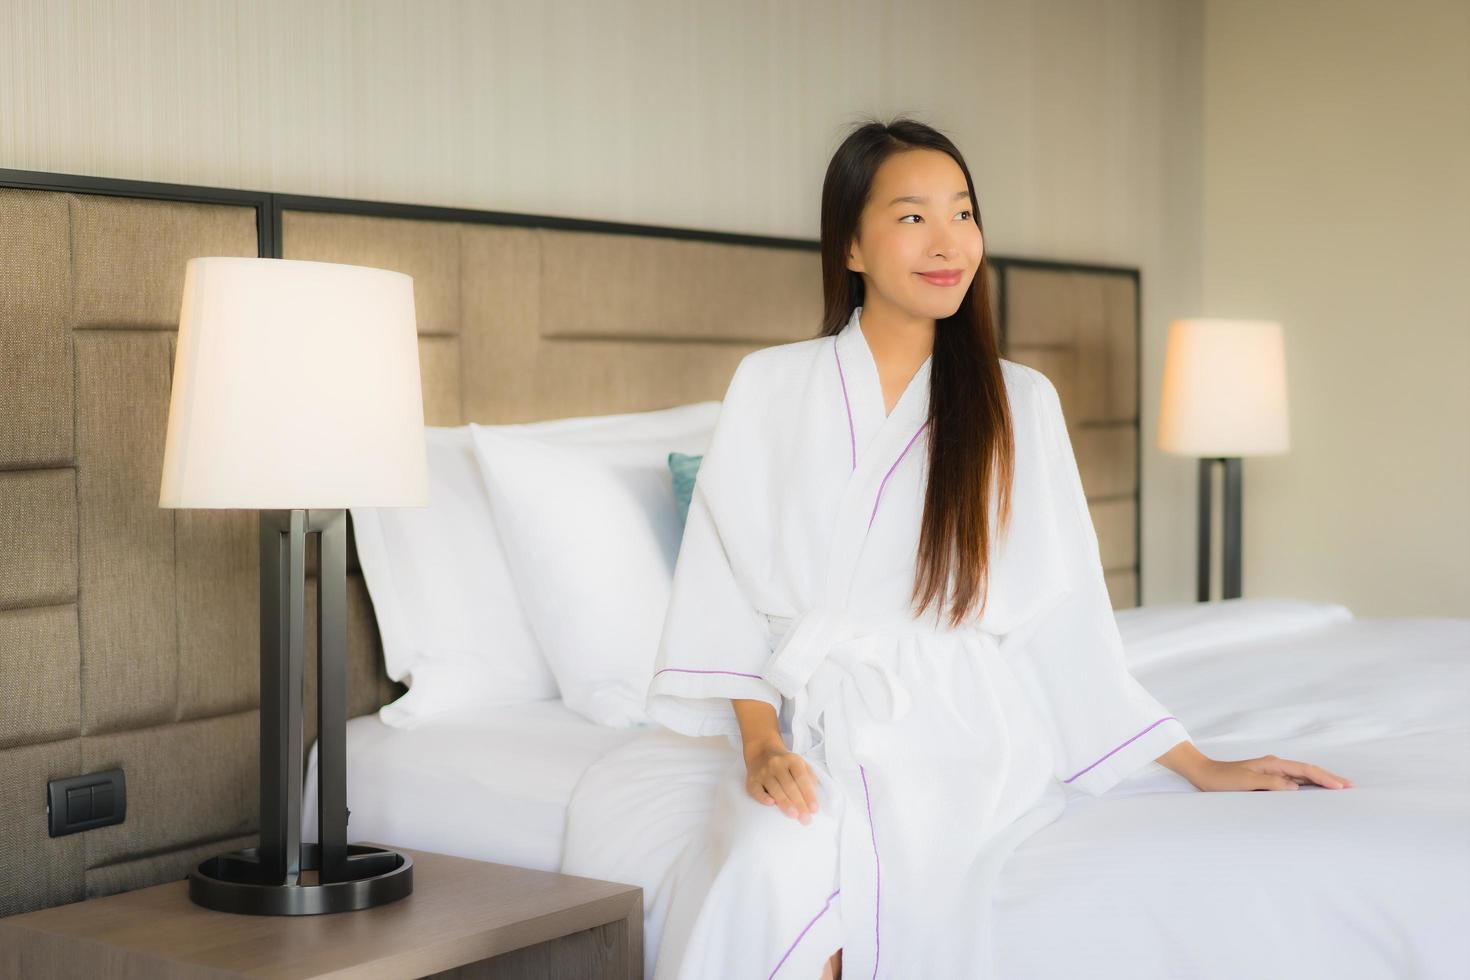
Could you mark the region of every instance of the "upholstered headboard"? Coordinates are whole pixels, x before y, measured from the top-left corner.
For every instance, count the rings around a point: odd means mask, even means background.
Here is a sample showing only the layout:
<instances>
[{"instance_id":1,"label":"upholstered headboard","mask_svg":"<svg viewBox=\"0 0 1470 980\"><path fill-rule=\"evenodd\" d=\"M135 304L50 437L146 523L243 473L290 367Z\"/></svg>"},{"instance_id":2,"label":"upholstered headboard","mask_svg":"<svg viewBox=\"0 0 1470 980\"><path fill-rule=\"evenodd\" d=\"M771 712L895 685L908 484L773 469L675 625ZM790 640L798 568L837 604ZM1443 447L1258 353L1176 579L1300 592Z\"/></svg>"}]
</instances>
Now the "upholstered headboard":
<instances>
[{"instance_id":1,"label":"upholstered headboard","mask_svg":"<svg viewBox=\"0 0 1470 980\"><path fill-rule=\"evenodd\" d=\"M196 255L273 255L374 265L410 273L415 283L426 421L439 426L642 410L720 397L737 362L749 350L813 335L821 308L816 242L496 213L307 198L0 170L0 691L0 826L0 916L179 878L207 856L258 843L258 541L254 511L161 510L157 501L184 261ZM1062 393L1117 606L1134 605L1137 597L1137 272L991 258L1009 357L1045 370ZM128 812L121 824L50 839L44 812L47 781L117 767L126 770ZM386 677L373 612L349 538L348 715L370 713L403 691ZM307 669L307 746L315 736L315 671ZM308 664L314 663L314 589L308 583Z\"/></svg>"}]
</instances>

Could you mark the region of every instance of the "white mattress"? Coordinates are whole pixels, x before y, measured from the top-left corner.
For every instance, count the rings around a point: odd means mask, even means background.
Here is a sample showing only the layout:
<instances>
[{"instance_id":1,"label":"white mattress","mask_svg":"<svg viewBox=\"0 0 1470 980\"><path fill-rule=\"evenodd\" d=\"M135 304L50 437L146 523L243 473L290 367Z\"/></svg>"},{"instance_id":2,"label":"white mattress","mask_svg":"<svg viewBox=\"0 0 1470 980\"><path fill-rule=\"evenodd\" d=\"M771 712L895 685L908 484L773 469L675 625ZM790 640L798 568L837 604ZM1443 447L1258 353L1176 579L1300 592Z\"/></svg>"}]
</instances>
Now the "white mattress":
<instances>
[{"instance_id":1,"label":"white mattress","mask_svg":"<svg viewBox=\"0 0 1470 980\"><path fill-rule=\"evenodd\" d=\"M388 727L374 714L351 718L347 724L348 842L371 840L404 847L543 870L560 869L568 806L578 780L599 757L647 730L619 730L593 724L565 707L559 699L451 714L410 730ZM302 840L317 841L317 745L312 744L303 791Z\"/></svg>"}]
</instances>

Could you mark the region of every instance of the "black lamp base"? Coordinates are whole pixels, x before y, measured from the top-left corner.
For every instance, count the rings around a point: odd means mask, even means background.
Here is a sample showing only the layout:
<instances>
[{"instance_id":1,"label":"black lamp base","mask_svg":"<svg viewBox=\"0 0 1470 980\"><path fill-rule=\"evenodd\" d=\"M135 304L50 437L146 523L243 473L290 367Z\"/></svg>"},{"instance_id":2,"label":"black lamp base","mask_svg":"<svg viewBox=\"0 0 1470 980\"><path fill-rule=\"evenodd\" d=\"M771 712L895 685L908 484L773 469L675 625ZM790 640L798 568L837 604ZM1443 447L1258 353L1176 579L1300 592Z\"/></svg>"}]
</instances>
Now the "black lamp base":
<instances>
[{"instance_id":1,"label":"black lamp base","mask_svg":"<svg viewBox=\"0 0 1470 980\"><path fill-rule=\"evenodd\" d=\"M246 848L204 860L189 876L189 896L196 904L219 911L259 915L312 915L355 910L386 904L412 893L412 859L395 851L358 844L348 844L345 869L347 879L314 884L270 882L261 864L259 848ZM321 852L318 843L301 843L300 870L320 871Z\"/></svg>"},{"instance_id":2,"label":"black lamp base","mask_svg":"<svg viewBox=\"0 0 1470 980\"><path fill-rule=\"evenodd\" d=\"M261 588L260 731L260 845L208 858L189 875L189 899L213 910L256 915L308 915L364 909L394 901L412 893L412 859L386 848L346 843L346 617L345 568L347 511L339 509L261 511L259 515ZM307 535L319 534L317 580L318 842L301 842L305 568ZM301 882L302 871L315 871L315 881Z\"/></svg>"}]
</instances>

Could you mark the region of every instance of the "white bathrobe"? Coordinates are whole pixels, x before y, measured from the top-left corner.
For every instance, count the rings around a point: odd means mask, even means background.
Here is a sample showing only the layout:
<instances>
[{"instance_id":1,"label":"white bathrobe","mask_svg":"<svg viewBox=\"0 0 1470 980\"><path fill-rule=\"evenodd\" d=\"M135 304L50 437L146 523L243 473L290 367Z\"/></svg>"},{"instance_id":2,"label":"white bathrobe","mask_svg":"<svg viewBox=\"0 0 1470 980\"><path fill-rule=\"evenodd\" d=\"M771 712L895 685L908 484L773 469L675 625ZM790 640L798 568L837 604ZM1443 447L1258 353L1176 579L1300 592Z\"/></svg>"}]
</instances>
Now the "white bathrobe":
<instances>
[{"instance_id":1,"label":"white bathrobe","mask_svg":"<svg viewBox=\"0 0 1470 980\"><path fill-rule=\"evenodd\" d=\"M704 851L688 860L657 962L659 978L813 978L839 945L845 978L990 977L990 901L1000 864L1015 845L1062 814L1068 785L1097 796L1190 736L1184 727L1127 672L1087 506L1056 391L1044 374L1006 359L1001 362L1017 441L1010 535L993 538L987 611L951 630L933 606L919 619L909 606L926 478L930 361L925 360L888 416L875 361L859 326L859 306L839 334L755 350L735 370L695 485L647 705L651 718L685 735L729 735L734 751ZM788 746L811 762L821 785L817 820L805 826L744 793L745 772L731 699L764 700L776 708Z\"/></svg>"}]
</instances>

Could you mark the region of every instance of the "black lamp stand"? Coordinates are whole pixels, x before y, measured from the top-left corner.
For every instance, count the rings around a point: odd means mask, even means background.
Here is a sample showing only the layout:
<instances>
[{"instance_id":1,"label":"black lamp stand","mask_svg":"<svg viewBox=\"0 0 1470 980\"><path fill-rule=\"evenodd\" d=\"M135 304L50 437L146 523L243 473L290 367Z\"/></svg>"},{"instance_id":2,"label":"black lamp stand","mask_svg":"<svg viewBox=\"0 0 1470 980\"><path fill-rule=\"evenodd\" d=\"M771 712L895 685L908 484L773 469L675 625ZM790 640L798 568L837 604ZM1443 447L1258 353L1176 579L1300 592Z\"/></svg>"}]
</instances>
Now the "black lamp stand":
<instances>
[{"instance_id":1,"label":"black lamp stand","mask_svg":"<svg viewBox=\"0 0 1470 980\"><path fill-rule=\"evenodd\" d=\"M1197 598L1201 603L1210 601L1212 508L1212 471L1215 464L1223 466L1222 521L1223 525L1222 558L1223 570L1222 599L1240 598L1242 594L1241 502L1242 498L1242 460L1238 457L1200 458L1199 465L1199 489Z\"/></svg>"},{"instance_id":2,"label":"black lamp stand","mask_svg":"<svg viewBox=\"0 0 1470 980\"><path fill-rule=\"evenodd\" d=\"M222 911L261 915L306 915L354 910L380 905L409 895L412 890L412 860L392 850L346 843L346 513L345 509L260 511L259 515L261 644L260 687L260 845L206 859L190 875L189 897L199 905ZM301 843L305 557L307 533L318 533L317 611L319 755L318 759L319 843ZM302 871L316 871L316 882L302 882Z\"/></svg>"}]
</instances>

